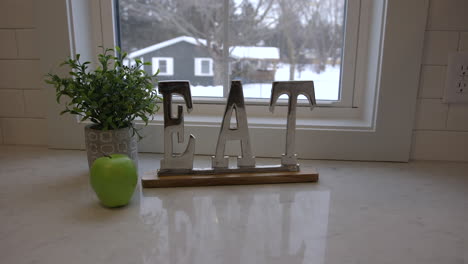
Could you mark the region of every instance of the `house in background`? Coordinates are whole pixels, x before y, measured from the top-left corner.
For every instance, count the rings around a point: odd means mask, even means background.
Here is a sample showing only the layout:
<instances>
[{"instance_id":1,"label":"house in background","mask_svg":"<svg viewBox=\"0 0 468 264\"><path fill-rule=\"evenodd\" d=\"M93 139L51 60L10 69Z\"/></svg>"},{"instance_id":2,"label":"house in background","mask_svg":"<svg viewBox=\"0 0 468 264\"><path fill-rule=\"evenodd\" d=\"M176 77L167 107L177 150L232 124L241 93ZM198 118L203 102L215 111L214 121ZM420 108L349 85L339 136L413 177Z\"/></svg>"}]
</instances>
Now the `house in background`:
<instances>
[{"instance_id":1,"label":"house in background","mask_svg":"<svg viewBox=\"0 0 468 264\"><path fill-rule=\"evenodd\" d=\"M191 85L212 86L214 78L214 61L206 47L206 40L185 36L180 36L133 52L128 55L130 61L140 59L145 62L151 62L152 66L145 66L147 72L154 73L159 69L158 80L190 80ZM274 81L275 70L280 58L280 53L278 48L274 47L256 47L236 46L230 48L230 66L232 74L231 79L241 80L245 82L269 82Z\"/></svg>"},{"instance_id":2,"label":"house in background","mask_svg":"<svg viewBox=\"0 0 468 264\"><path fill-rule=\"evenodd\" d=\"M182 36L165 41L136 51L128 55L129 60L140 59L145 62L151 62L152 66L145 66L146 71L154 74L159 68L158 80L190 80L193 85L200 85L207 86L213 84L213 60L207 50L202 46L198 44L196 39L191 37ZM206 45L206 40L198 40L202 45Z\"/></svg>"}]
</instances>

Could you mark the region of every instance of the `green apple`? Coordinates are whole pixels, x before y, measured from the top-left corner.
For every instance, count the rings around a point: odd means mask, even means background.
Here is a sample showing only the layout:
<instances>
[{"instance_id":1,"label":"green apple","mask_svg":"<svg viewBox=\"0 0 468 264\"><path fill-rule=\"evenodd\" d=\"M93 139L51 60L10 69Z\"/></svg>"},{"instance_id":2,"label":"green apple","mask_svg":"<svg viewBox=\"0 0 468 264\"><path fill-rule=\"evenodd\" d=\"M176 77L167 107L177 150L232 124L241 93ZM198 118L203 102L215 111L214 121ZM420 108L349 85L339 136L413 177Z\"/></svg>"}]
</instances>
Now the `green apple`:
<instances>
[{"instance_id":1,"label":"green apple","mask_svg":"<svg viewBox=\"0 0 468 264\"><path fill-rule=\"evenodd\" d=\"M119 154L112 154L108 156L101 157L95 160L91 168L90 179L92 188L93 188L102 204L108 207L116 207L123 206L129 203L136 186L138 179L137 170L132 160L127 155Z\"/></svg>"}]
</instances>

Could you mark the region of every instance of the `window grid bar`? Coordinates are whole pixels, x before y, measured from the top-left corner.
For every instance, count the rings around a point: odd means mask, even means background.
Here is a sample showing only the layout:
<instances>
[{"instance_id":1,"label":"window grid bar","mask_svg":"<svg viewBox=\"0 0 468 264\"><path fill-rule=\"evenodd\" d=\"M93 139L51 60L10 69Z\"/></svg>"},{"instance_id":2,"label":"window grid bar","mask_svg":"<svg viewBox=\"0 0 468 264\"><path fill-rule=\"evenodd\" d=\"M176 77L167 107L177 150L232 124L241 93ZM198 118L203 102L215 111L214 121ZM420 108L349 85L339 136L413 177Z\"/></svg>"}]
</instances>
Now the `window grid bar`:
<instances>
[{"instance_id":1,"label":"window grid bar","mask_svg":"<svg viewBox=\"0 0 468 264\"><path fill-rule=\"evenodd\" d=\"M224 68L223 75L224 79L223 86L223 97L227 99L229 88L229 76L230 78L229 69L229 43L229 0L224 0L223 17L223 24L224 22L223 31L223 58Z\"/></svg>"}]
</instances>

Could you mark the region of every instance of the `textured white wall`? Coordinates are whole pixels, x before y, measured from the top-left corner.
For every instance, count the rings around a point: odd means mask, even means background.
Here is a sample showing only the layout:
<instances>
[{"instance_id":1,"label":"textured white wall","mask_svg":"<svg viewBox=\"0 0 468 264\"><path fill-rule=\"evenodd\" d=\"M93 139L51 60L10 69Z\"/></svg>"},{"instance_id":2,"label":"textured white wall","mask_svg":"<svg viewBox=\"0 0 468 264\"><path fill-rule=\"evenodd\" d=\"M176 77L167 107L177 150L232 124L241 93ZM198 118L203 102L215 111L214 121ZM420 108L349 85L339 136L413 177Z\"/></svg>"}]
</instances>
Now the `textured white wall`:
<instances>
[{"instance_id":1,"label":"textured white wall","mask_svg":"<svg viewBox=\"0 0 468 264\"><path fill-rule=\"evenodd\" d=\"M39 52L37 48L38 39L34 14L34 0L1 0L0 5L0 144L9 144L46 145L46 134L47 130L46 119L46 101L44 92L41 88L42 77L39 70Z\"/></svg>"},{"instance_id":2,"label":"textured white wall","mask_svg":"<svg viewBox=\"0 0 468 264\"><path fill-rule=\"evenodd\" d=\"M418 106L416 114L411 157L418 160L443 160L468 161L468 104L443 104L442 97L444 92L445 78L449 53L453 51L468 51L468 0L430 0L428 19L426 29L423 61L421 71L418 99Z\"/></svg>"}]
</instances>

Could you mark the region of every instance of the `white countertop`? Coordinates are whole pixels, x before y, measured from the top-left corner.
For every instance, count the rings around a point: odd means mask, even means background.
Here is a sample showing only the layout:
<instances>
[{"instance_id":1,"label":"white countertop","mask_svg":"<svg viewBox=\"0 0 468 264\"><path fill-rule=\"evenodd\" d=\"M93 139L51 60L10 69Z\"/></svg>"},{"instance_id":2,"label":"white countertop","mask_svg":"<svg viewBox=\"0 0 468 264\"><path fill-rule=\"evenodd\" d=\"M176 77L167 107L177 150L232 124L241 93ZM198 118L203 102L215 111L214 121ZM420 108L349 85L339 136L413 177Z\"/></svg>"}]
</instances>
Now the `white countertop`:
<instances>
[{"instance_id":1,"label":"white countertop","mask_svg":"<svg viewBox=\"0 0 468 264\"><path fill-rule=\"evenodd\" d=\"M89 184L86 157L83 151L49 150L43 148L0 146L0 263L92 264L96 263L213 264L279 264L310 263L325 264L360 263L378 264L383 263L468 263L468 164L443 162L377 163L327 161L300 161L304 166L315 166L320 174L320 183L154 189L137 190L130 205L120 209L108 209L100 206ZM160 154L140 154L140 174L158 169ZM198 157L197 164L208 164L208 157ZM277 161L259 159L257 163L273 163Z\"/></svg>"}]
</instances>

